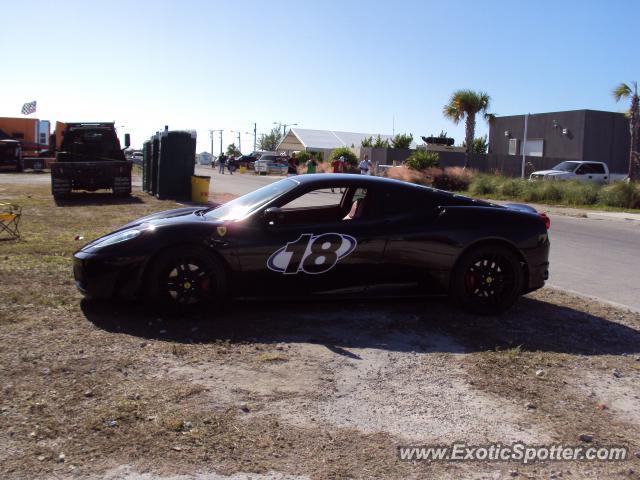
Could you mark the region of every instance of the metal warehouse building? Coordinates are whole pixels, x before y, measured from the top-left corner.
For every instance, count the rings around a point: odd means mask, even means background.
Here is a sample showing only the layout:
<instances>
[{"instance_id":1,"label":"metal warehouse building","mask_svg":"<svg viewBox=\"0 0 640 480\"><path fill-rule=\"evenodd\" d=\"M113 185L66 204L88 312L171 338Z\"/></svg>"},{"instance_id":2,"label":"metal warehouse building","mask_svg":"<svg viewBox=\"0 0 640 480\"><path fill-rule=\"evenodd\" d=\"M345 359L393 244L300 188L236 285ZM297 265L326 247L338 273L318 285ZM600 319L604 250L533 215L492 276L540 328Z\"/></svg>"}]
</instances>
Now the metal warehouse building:
<instances>
[{"instance_id":1,"label":"metal warehouse building","mask_svg":"<svg viewBox=\"0 0 640 480\"><path fill-rule=\"evenodd\" d=\"M527 161L535 165L537 169L549 168L564 160L577 160L606 162L613 173L624 173L628 172L630 141L629 122L624 113L590 110L569 111L498 117L491 121L489 139L489 155L490 163L503 171L517 174L520 170L523 148Z\"/></svg>"}]
</instances>

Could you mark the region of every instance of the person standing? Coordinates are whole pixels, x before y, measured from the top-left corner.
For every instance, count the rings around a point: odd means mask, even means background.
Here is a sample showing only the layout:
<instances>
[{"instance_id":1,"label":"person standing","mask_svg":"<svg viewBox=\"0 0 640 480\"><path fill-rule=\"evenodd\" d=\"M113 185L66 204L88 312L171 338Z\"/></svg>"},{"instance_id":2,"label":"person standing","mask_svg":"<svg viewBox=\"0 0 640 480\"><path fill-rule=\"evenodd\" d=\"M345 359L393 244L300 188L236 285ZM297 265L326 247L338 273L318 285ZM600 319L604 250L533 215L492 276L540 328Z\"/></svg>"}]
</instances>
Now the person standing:
<instances>
[{"instance_id":1,"label":"person standing","mask_svg":"<svg viewBox=\"0 0 640 480\"><path fill-rule=\"evenodd\" d=\"M236 169L236 162L235 155L231 155L228 160L227 163L228 169L230 174L233 175L233 173Z\"/></svg>"},{"instance_id":2,"label":"person standing","mask_svg":"<svg viewBox=\"0 0 640 480\"><path fill-rule=\"evenodd\" d=\"M226 155L224 153L220 155L218 160L219 164L219 172L220 174L224 174L225 167L227 159Z\"/></svg>"},{"instance_id":3,"label":"person standing","mask_svg":"<svg viewBox=\"0 0 640 480\"><path fill-rule=\"evenodd\" d=\"M331 164L333 171L333 173L342 173L344 170L344 156L340 156L339 158L334 159L332 163ZM335 193L333 188L331 188L332 193ZM342 189L340 189L340 193L342 193Z\"/></svg>"},{"instance_id":4,"label":"person standing","mask_svg":"<svg viewBox=\"0 0 640 480\"><path fill-rule=\"evenodd\" d=\"M360 162L359 166L361 175L366 175L371 174L371 171L373 166L370 160L369 159L368 155L365 155L364 159Z\"/></svg>"},{"instance_id":5,"label":"person standing","mask_svg":"<svg viewBox=\"0 0 640 480\"><path fill-rule=\"evenodd\" d=\"M314 157L311 157L307 163L307 174L312 174L316 173L316 170L317 164Z\"/></svg>"},{"instance_id":6,"label":"person standing","mask_svg":"<svg viewBox=\"0 0 640 480\"><path fill-rule=\"evenodd\" d=\"M289 159L288 164L288 175L297 175L297 160L295 152L294 152Z\"/></svg>"},{"instance_id":7,"label":"person standing","mask_svg":"<svg viewBox=\"0 0 640 480\"><path fill-rule=\"evenodd\" d=\"M341 156L338 158L334 159L332 163L331 164L333 172L334 173L342 173L344 170L344 158L345 157Z\"/></svg>"}]
</instances>

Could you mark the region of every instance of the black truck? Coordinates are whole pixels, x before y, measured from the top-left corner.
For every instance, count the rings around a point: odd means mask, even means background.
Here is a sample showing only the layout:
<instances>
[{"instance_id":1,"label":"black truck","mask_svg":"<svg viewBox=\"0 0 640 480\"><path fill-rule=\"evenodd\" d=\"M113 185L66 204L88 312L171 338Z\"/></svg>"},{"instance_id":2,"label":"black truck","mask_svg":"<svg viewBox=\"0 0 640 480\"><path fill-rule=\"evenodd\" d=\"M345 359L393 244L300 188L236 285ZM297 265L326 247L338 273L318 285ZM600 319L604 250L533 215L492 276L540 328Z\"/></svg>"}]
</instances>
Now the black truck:
<instances>
[{"instance_id":1,"label":"black truck","mask_svg":"<svg viewBox=\"0 0 640 480\"><path fill-rule=\"evenodd\" d=\"M62 138L52 143L58 146L55 157L55 162L51 163L52 195L57 198L68 195L74 190L82 190L95 191L99 189L111 189L116 196L128 196L131 192L131 178L132 162L127 160L121 147L113 122L97 122L95 123L66 123L60 134ZM129 134L125 134L125 149L130 145Z\"/></svg>"}]
</instances>

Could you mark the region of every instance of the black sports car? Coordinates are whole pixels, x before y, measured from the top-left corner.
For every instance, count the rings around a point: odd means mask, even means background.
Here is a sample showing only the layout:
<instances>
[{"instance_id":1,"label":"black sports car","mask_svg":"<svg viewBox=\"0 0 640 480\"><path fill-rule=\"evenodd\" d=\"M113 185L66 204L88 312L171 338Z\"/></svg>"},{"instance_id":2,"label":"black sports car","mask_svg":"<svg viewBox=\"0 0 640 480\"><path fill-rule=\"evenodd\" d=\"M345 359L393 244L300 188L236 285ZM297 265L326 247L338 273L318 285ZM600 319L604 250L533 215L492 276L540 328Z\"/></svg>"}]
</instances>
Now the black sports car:
<instances>
[{"instance_id":1,"label":"black sports car","mask_svg":"<svg viewBox=\"0 0 640 480\"><path fill-rule=\"evenodd\" d=\"M165 211L136 220L86 245L74 255L74 274L78 288L88 297L144 297L157 307L184 307L215 304L226 296L259 297L343 296L347 294L380 295L448 294L462 307L480 313L498 313L510 307L520 295L542 287L548 276L549 218L524 205L502 206L392 179L348 174L313 174L282 179L215 208L189 207Z\"/></svg>"}]
</instances>

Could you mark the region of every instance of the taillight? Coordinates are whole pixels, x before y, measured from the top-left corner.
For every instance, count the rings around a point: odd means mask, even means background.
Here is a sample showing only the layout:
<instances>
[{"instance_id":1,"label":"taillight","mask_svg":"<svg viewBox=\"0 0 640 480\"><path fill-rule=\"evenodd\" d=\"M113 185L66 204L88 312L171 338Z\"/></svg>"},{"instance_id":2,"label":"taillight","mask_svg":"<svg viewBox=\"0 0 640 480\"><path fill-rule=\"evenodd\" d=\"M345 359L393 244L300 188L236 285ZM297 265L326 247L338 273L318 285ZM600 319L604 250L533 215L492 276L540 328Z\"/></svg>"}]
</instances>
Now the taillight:
<instances>
[{"instance_id":1,"label":"taillight","mask_svg":"<svg viewBox=\"0 0 640 480\"><path fill-rule=\"evenodd\" d=\"M549 217L544 212L540 212L539 214L538 212L539 217L544 221L546 229L548 230L550 227L551 222Z\"/></svg>"}]
</instances>

